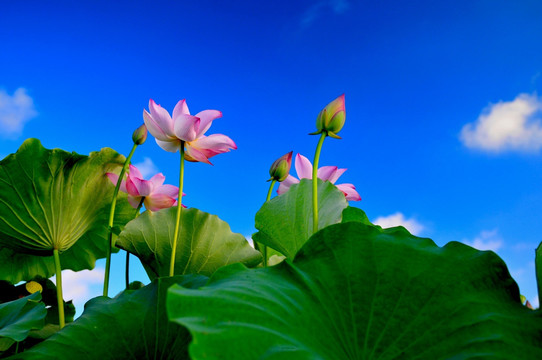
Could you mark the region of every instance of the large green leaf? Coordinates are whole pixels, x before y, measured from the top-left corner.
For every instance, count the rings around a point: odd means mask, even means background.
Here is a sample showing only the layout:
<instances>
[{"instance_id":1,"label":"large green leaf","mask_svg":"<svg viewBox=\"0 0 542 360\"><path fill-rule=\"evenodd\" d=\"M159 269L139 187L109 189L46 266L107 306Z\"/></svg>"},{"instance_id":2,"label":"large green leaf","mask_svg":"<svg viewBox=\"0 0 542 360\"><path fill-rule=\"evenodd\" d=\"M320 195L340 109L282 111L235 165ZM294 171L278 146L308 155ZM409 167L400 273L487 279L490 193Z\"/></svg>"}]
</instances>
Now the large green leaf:
<instances>
[{"instance_id":1,"label":"large green leaf","mask_svg":"<svg viewBox=\"0 0 542 360\"><path fill-rule=\"evenodd\" d=\"M249 266L255 266L261 262L261 255L250 246L243 235L232 232L228 224L217 217L194 208L182 209L180 235L176 251L175 274L200 274L208 276L222 266L237 262L241 262ZM171 208L153 212L147 211L127 225L117 240L116 245L139 257L151 279L160 276L168 276L169 272L172 245L177 208Z\"/></svg>"},{"instance_id":2,"label":"large green leaf","mask_svg":"<svg viewBox=\"0 0 542 360\"><path fill-rule=\"evenodd\" d=\"M275 249L289 258L293 258L297 252L305 243L313 233L312 179L302 179L299 184L292 185L286 193L276 197L265 203L257 213L255 226L259 231L253 235L253 240ZM318 178L318 228L321 229L329 225L337 223L341 220L341 213L349 205L343 193L329 182L323 182Z\"/></svg>"},{"instance_id":3,"label":"large green leaf","mask_svg":"<svg viewBox=\"0 0 542 360\"><path fill-rule=\"evenodd\" d=\"M0 351L5 351L12 343L24 340L32 329L41 329L44 324L44 319L47 315L47 311L44 303L40 302L41 298L41 294L37 292L23 298L6 303L0 304Z\"/></svg>"},{"instance_id":4,"label":"large green leaf","mask_svg":"<svg viewBox=\"0 0 542 360\"><path fill-rule=\"evenodd\" d=\"M110 205L114 188L106 176L106 172L118 172L123 164L125 158L111 149L105 148L88 156L71 153L58 149L50 150L43 148L38 139L29 139L24 142L16 153L8 156L0 162L0 278L15 282L29 279L37 275L49 277L54 273L52 252L56 247L61 253L61 264L64 269L80 270L93 268L97 258L105 257L108 248L107 225ZM123 225L134 217L134 212L126 200L125 194L120 194L114 225ZM39 255L45 258L38 258L28 255Z\"/></svg>"},{"instance_id":5,"label":"large green leaf","mask_svg":"<svg viewBox=\"0 0 542 360\"><path fill-rule=\"evenodd\" d=\"M274 267L249 270L240 265L226 267L216 272L205 287L195 291L177 286L169 289L168 310L170 319L187 327L194 339L188 351L193 359L469 359L475 358L524 359L542 359L542 314L528 309L520 304L518 287L511 277L503 261L492 252L481 252L460 243L452 242L441 248L428 239L414 237L402 228L383 230L378 227L354 221L330 226L315 234L300 251L293 262L288 260Z\"/></svg>"},{"instance_id":6,"label":"large green leaf","mask_svg":"<svg viewBox=\"0 0 542 360\"><path fill-rule=\"evenodd\" d=\"M188 359L187 351L190 335L183 327L168 321L165 305L167 289L173 284L180 284L186 287L198 287L206 283L207 277L193 275L155 279L150 285L135 291L125 291L114 299L103 297L95 298L86 303L84 313L74 322L48 339L25 352L9 359L71 360L76 359L80 360L133 359Z\"/></svg>"}]
</instances>

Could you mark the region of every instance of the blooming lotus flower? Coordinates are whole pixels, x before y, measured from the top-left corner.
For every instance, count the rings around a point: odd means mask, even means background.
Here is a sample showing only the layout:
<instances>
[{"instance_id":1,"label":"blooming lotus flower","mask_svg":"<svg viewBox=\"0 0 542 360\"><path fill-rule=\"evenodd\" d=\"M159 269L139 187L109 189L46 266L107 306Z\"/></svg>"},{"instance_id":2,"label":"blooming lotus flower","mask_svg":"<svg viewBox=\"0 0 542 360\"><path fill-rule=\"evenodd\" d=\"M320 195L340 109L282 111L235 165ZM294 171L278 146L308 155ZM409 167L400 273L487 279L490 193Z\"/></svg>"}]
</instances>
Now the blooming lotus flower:
<instances>
[{"instance_id":1,"label":"blooming lotus flower","mask_svg":"<svg viewBox=\"0 0 542 360\"><path fill-rule=\"evenodd\" d=\"M345 98L344 94L343 94L327 105L318 115L316 124L318 131L314 133L311 133L311 135L315 135L324 132L328 135L332 137L340 139L340 137L336 134L343 128L345 121Z\"/></svg>"},{"instance_id":2,"label":"blooming lotus flower","mask_svg":"<svg viewBox=\"0 0 542 360\"><path fill-rule=\"evenodd\" d=\"M267 181L271 180L275 180L280 182L284 181L287 177L289 173L291 167L291 163L293 151L292 151L282 156L278 159L274 161L270 168L269 172L271 177L272 178Z\"/></svg>"},{"instance_id":3,"label":"blooming lotus flower","mask_svg":"<svg viewBox=\"0 0 542 360\"><path fill-rule=\"evenodd\" d=\"M155 138L158 145L163 149L170 152L175 152L179 150L182 141L186 146L185 159L194 162L202 162L210 164L209 158L218 154L231 151L229 149L237 149L236 144L227 136L220 134L216 134L205 136L204 134L210 127L213 120L222 117L222 112L215 110L203 110L195 115L190 115L188 107L184 99L178 102L173 111L172 116L165 109L158 105L151 99L149 102L149 107L150 113L145 110L143 112L143 116L145 124L148 130Z\"/></svg>"},{"instance_id":4,"label":"blooming lotus flower","mask_svg":"<svg viewBox=\"0 0 542 360\"><path fill-rule=\"evenodd\" d=\"M312 179L312 175L313 167L311 163L307 158L300 154L297 154L295 161L295 167L297 174L300 179L306 178L307 179ZM317 174L318 178L324 181L330 181L333 185L338 179L347 169L340 169L335 166L325 166L318 169ZM347 200L360 201L361 197L357 192L353 184L340 184L335 186L343 192ZM277 192L279 195L285 193L291 185L298 183L300 180L290 175L280 184Z\"/></svg>"},{"instance_id":5,"label":"blooming lotus flower","mask_svg":"<svg viewBox=\"0 0 542 360\"><path fill-rule=\"evenodd\" d=\"M153 211L157 211L161 209L168 208L177 204L176 198L178 197L179 188L172 185L163 185L166 177L161 173L155 175L149 180L144 180L142 175L138 169L134 166L130 164L129 173L126 179L121 181L120 190L128 194L128 201L133 207L137 209L142 199L146 209ZM107 173L108 178L116 185L118 181L118 175L113 173Z\"/></svg>"}]
</instances>

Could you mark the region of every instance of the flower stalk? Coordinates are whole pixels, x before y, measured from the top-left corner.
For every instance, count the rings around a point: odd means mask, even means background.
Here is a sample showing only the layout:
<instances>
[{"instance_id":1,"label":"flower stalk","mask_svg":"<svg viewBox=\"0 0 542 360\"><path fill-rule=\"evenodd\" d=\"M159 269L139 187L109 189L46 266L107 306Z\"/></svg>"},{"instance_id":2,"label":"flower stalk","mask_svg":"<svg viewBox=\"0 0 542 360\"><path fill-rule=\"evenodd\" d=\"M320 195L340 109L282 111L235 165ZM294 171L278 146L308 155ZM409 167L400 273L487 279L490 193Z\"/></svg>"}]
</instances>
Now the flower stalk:
<instances>
[{"instance_id":1,"label":"flower stalk","mask_svg":"<svg viewBox=\"0 0 542 360\"><path fill-rule=\"evenodd\" d=\"M138 145L135 141L134 144L124 164L120 174L114 190L113 197L111 205L108 226L108 235L109 245L107 253L105 270L104 281L103 296L108 296L109 279L110 275L111 259L112 250L114 245L113 234L113 229L114 217L118 193L123 179L132 157Z\"/></svg>"},{"instance_id":2,"label":"flower stalk","mask_svg":"<svg viewBox=\"0 0 542 360\"><path fill-rule=\"evenodd\" d=\"M129 288L129 264L130 254L127 250L126 253L125 276L125 280L126 290L130 289ZM144 202L145 198L146 197L142 197L138 206L135 213L134 219L138 217L140 214L140 210Z\"/></svg>"},{"instance_id":3,"label":"flower stalk","mask_svg":"<svg viewBox=\"0 0 542 360\"><path fill-rule=\"evenodd\" d=\"M268 266L268 260L267 247L266 245L262 245L261 251L263 256L263 266L266 267ZM272 193L273 188L277 180L275 179L274 178L271 182L266 199L266 202L270 201ZM290 157L291 159L291 154Z\"/></svg>"},{"instance_id":4,"label":"flower stalk","mask_svg":"<svg viewBox=\"0 0 542 360\"><path fill-rule=\"evenodd\" d=\"M318 198L317 194L318 186L317 188L318 180L317 174L319 159L324 140L327 136L325 132L322 132L317 146L313 163L312 176L313 194L312 198L313 206L313 233L316 233L318 229Z\"/></svg>"},{"instance_id":5,"label":"flower stalk","mask_svg":"<svg viewBox=\"0 0 542 360\"><path fill-rule=\"evenodd\" d=\"M183 185L184 173L184 160L185 156L184 145L184 141L181 141L180 148L180 165L179 188L176 220L172 248L170 266L169 276L174 276L175 260L177 244L180 231L180 225L182 206Z\"/></svg>"}]
</instances>

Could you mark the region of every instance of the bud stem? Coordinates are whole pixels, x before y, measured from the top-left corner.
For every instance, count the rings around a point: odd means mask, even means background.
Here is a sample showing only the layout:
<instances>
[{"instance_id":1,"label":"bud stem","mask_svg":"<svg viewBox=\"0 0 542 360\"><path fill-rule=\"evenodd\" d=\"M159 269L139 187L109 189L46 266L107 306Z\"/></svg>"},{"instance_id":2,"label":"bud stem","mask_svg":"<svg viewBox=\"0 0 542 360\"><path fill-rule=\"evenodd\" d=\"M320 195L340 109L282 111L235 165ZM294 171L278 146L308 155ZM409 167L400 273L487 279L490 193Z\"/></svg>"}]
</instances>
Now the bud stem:
<instances>
[{"instance_id":1,"label":"bud stem","mask_svg":"<svg viewBox=\"0 0 542 360\"><path fill-rule=\"evenodd\" d=\"M316 233L318 229L318 202L317 193L318 187L317 189L318 181L317 174L320 154L324 140L327 135L326 131L322 132L317 146L313 163L312 183L313 187L313 229L313 233Z\"/></svg>"},{"instance_id":2,"label":"bud stem","mask_svg":"<svg viewBox=\"0 0 542 360\"><path fill-rule=\"evenodd\" d=\"M108 226L108 234L109 244L106 261L104 280L103 296L108 296L108 291L109 281L111 262L111 257L112 249L114 245L113 234L112 230L114 221L115 210L117 198L121 183L123 179L132 157L138 145L134 144L128 156L125 161L114 190L113 197L111 205Z\"/></svg>"},{"instance_id":3,"label":"bud stem","mask_svg":"<svg viewBox=\"0 0 542 360\"><path fill-rule=\"evenodd\" d=\"M263 265L265 267L269 266L268 265L268 261L267 246L263 245L262 245ZM273 179L271 182L268 192L266 200L267 203L271 198L272 192L275 182L276 184L276 179Z\"/></svg>"},{"instance_id":4,"label":"bud stem","mask_svg":"<svg viewBox=\"0 0 542 360\"><path fill-rule=\"evenodd\" d=\"M175 261L177 242L179 236L180 230L180 224L182 205L183 184L184 172L184 161L185 153L184 148L185 142L181 140L180 151L180 172L179 185L178 202L175 228L172 247L171 256L169 276L173 276L174 274Z\"/></svg>"},{"instance_id":5,"label":"bud stem","mask_svg":"<svg viewBox=\"0 0 542 360\"><path fill-rule=\"evenodd\" d=\"M125 276L126 290L128 290L129 286L129 262L130 254L127 250L126 252L126 257L125 272ZM146 197L142 197L136 210L135 214L134 219L138 217L140 214L140 210L144 202L145 198Z\"/></svg>"}]
</instances>

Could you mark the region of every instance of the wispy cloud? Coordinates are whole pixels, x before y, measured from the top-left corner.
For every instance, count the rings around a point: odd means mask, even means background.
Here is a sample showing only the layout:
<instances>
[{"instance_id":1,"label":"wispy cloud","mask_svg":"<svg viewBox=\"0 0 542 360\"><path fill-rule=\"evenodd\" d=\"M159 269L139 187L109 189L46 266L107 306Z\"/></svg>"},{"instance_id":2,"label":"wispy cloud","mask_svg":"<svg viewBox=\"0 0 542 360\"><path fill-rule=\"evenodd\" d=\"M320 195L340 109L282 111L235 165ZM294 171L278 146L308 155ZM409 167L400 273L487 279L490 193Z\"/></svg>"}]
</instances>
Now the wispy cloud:
<instances>
[{"instance_id":1,"label":"wispy cloud","mask_svg":"<svg viewBox=\"0 0 542 360\"><path fill-rule=\"evenodd\" d=\"M463 127L460 136L461 141L466 147L476 149L492 152L516 151L525 152L539 151L542 147L542 118L541 114L542 106L542 100L535 95L523 94L519 95L512 101L502 101L496 104L492 104L485 109L475 122L467 124Z\"/></svg>"},{"instance_id":2,"label":"wispy cloud","mask_svg":"<svg viewBox=\"0 0 542 360\"><path fill-rule=\"evenodd\" d=\"M29 96L24 88L19 88L11 95L4 90L0 90L0 136L7 138L15 138L22 134L24 124L37 115L37 111L35 109L33 99Z\"/></svg>"},{"instance_id":3,"label":"wispy cloud","mask_svg":"<svg viewBox=\"0 0 542 360\"><path fill-rule=\"evenodd\" d=\"M402 226L406 228L410 232L415 235L419 235L425 228L422 224L413 218L406 218L400 211L391 215L378 217L372 222L380 226L386 228L398 226Z\"/></svg>"},{"instance_id":4,"label":"wispy cloud","mask_svg":"<svg viewBox=\"0 0 542 360\"><path fill-rule=\"evenodd\" d=\"M104 270L100 268L96 268L92 271L86 270L75 272L68 270L62 271L62 280L63 296L66 301L72 300L78 310L82 309L82 307L89 299L100 295L101 285L104 279ZM56 277L52 277L52 281L56 283Z\"/></svg>"},{"instance_id":5,"label":"wispy cloud","mask_svg":"<svg viewBox=\"0 0 542 360\"><path fill-rule=\"evenodd\" d=\"M158 169L151 159L148 157L144 157L143 161L138 163L135 163L134 166L138 168L144 178L148 178L153 175L157 173L158 173Z\"/></svg>"},{"instance_id":6,"label":"wispy cloud","mask_svg":"<svg viewBox=\"0 0 542 360\"><path fill-rule=\"evenodd\" d=\"M498 232L497 228L493 230L485 230L481 232L478 236L471 240L465 239L461 242L479 250L490 250L496 252L503 247L504 243Z\"/></svg>"},{"instance_id":7,"label":"wispy cloud","mask_svg":"<svg viewBox=\"0 0 542 360\"><path fill-rule=\"evenodd\" d=\"M303 14L301 18L301 26L304 28L309 27L313 23L321 16L327 12L331 10L334 14L339 15L345 13L349 9L350 5L349 1L345 0L320 0L311 5Z\"/></svg>"}]
</instances>

